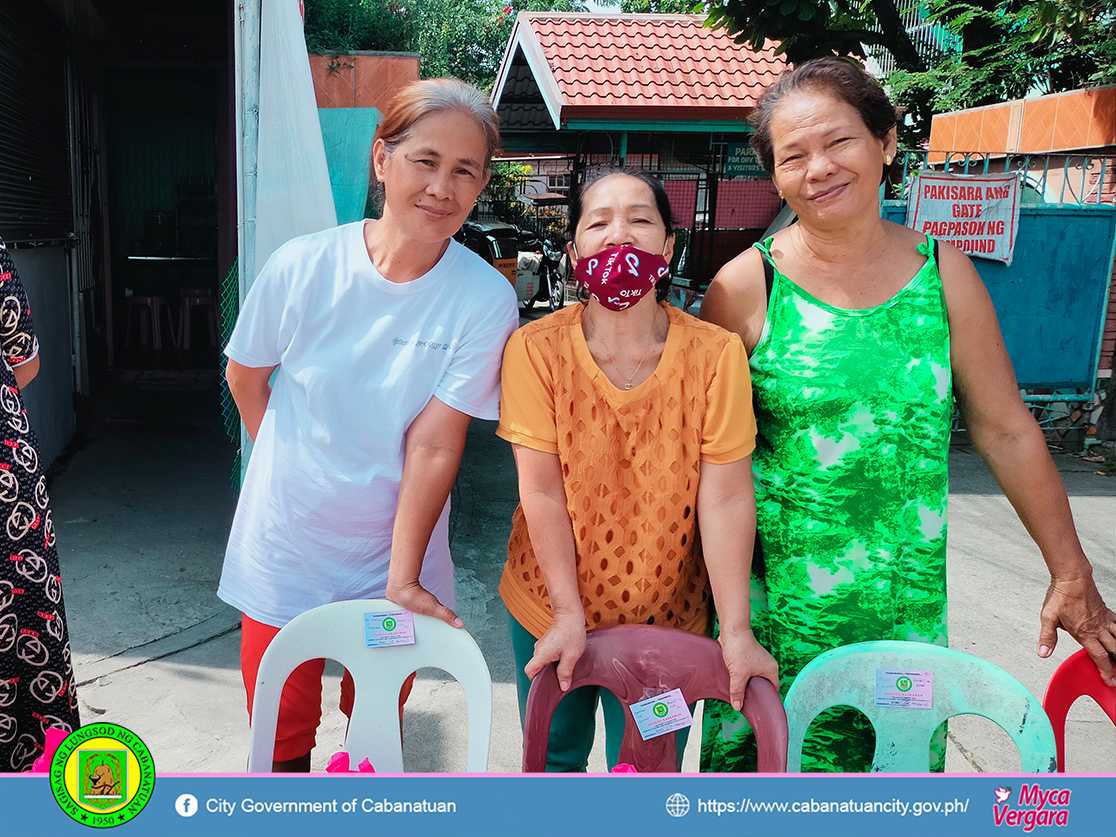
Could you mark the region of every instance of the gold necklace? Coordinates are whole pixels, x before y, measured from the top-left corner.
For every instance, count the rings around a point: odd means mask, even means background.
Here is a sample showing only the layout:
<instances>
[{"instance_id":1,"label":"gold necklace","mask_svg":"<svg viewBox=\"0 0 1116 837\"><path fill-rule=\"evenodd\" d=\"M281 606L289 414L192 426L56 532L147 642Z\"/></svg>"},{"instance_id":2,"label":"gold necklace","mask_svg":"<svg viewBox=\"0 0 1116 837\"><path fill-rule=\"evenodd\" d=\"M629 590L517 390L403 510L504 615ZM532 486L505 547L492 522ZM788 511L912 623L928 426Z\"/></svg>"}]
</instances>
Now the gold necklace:
<instances>
[{"instance_id":1,"label":"gold necklace","mask_svg":"<svg viewBox=\"0 0 1116 837\"><path fill-rule=\"evenodd\" d=\"M626 391L633 389L633 381L641 368L654 342L655 334L655 324L658 318L658 315L656 311L656 319L653 321L650 336L651 341L641 357L639 362L631 374L627 379L623 388ZM618 371L618 367L610 351L600 336L594 325L593 329L595 338L600 343L606 354L608 362Z\"/></svg>"},{"instance_id":2,"label":"gold necklace","mask_svg":"<svg viewBox=\"0 0 1116 837\"><path fill-rule=\"evenodd\" d=\"M640 368L641 368L646 357L649 352L649 346L641 358L635 369L627 379L623 389L626 391L633 389L633 381ZM611 354L602 342L602 346L605 350L609 363L619 370Z\"/></svg>"}]
</instances>

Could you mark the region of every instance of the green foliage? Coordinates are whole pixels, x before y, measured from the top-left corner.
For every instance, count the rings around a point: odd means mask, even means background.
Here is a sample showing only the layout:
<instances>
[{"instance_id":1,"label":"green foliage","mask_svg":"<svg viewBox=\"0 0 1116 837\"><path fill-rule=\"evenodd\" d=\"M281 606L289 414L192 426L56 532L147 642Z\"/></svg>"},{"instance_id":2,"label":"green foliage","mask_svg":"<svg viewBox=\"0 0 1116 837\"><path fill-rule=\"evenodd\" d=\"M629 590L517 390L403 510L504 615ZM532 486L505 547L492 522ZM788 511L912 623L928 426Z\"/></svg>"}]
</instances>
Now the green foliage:
<instances>
[{"instance_id":1,"label":"green foliage","mask_svg":"<svg viewBox=\"0 0 1116 837\"><path fill-rule=\"evenodd\" d=\"M747 43L755 49L761 49L766 40L780 41L779 52L795 63L826 55L838 54L864 57L863 44L881 44L882 35L871 28L876 19L869 2L861 0L702 0L698 7L707 13L707 26L726 29L738 43Z\"/></svg>"},{"instance_id":2,"label":"green foliage","mask_svg":"<svg viewBox=\"0 0 1116 837\"><path fill-rule=\"evenodd\" d=\"M515 11L508 5L490 0L420 0L423 5L422 24L419 31L418 50L422 54L421 73L424 77L456 77L482 88L490 88L514 24Z\"/></svg>"},{"instance_id":3,"label":"green foliage","mask_svg":"<svg viewBox=\"0 0 1116 837\"><path fill-rule=\"evenodd\" d=\"M509 203L515 200L521 187L528 182L533 170L530 165L509 161L495 161L492 165L489 181L484 190L492 200L503 203Z\"/></svg>"},{"instance_id":4,"label":"green foliage","mask_svg":"<svg viewBox=\"0 0 1116 837\"><path fill-rule=\"evenodd\" d=\"M354 51L413 51L418 30L418 16L403 3L392 0L305 0L305 35L309 53L330 54Z\"/></svg>"},{"instance_id":5,"label":"green foliage","mask_svg":"<svg viewBox=\"0 0 1116 837\"><path fill-rule=\"evenodd\" d=\"M495 81L496 73L511 35L517 13L521 11L586 11L585 4L576 0L430 0L416 0L421 10L418 49L422 56L421 73L423 77L453 76L473 84L482 90L489 90Z\"/></svg>"},{"instance_id":6,"label":"green foliage","mask_svg":"<svg viewBox=\"0 0 1116 837\"><path fill-rule=\"evenodd\" d=\"M620 0L620 10L625 13L687 14L700 12L701 4L695 0Z\"/></svg>"},{"instance_id":7,"label":"green foliage","mask_svg":"<svg viewBox=\"0 0 1116 837\"><path fill-rule=\"evenodd\" d=\"M903 102L914 96L925 96L936 113L1024 97L1031 92L1049 93L1116 82L1116 0L1037 0L1023 4L1002 0L989 8L948 0L932 0L928 3L929 17L963 38L964 48L960 54L940 60L923 72L898 71L887 80L896 99ZM977 44L966 34L979 26L993 36Z\"/></svg>"},{"instance_id":8,"label":"green foliage","mask_svg":"<svg viewBox=\"0 0 1116 837\"><path fill-rule=\"evenodd\" d=\"M503 221L523 226L527 208L517 200L521 186L527 182L533 171L531 166L514 162L496 161L492 165L490 178L481 200L487 197L496 215Z\"/></svg>"},{"instance_id":9,"label":"green foliage","mask_svg":"<svg viewBox=\"0 0 1116 837\"><path fill-rule=\"evenodd\" d=\"M473 84L484 91L491 88L519 11L586 11L586 6L577 0L405 0L305 0L307 46L311 52L327 54L361 50L414 51L421 54L420 71L423 77L453 76Z\"/></svg>"},{"instance_id":10,"label":"green foliage","mask_svg":"<svg viewBox=\"0 0 1116 837\"><path fill-rule=\"evenodd\" d=\"M702 6L708 13L706 26L725 28L738 43L747 43L752 49L762 49L766 41L779 41L777 52L794 64L825 56L840 55L863 59L867 57L866 47L881 49L891 53L899 67L912 72L925 71L927 64L904 27L899 14L899 0L702 0ZM927 101L930 95L920 90L903 101L914 130L901 126L901 141L914 142L928 134L931 114Z\"/></svg>"},{"instance_id":11,"label":"green foliage","mask_svg":"<svg viewBox=\"0 0 1116 837\"><path fill-rule=\"evenodd\" d=\"M917 48L899 19L900 0L701 0L708 14L707 25L725 28L738 41L759 49L767 39L781 42L779 50L794 64L830 53L864 58L864 45L890 51L899 69L886 80L895 101L905 106L909 123L901 127L901 140L913 143L928 135L932 113L1017 98L1032 91L1055 92L1116 82L1116 0L925 0L921 7L927 21L938 24L941 43L935 51Z\"/></svg>"}]
</instances>

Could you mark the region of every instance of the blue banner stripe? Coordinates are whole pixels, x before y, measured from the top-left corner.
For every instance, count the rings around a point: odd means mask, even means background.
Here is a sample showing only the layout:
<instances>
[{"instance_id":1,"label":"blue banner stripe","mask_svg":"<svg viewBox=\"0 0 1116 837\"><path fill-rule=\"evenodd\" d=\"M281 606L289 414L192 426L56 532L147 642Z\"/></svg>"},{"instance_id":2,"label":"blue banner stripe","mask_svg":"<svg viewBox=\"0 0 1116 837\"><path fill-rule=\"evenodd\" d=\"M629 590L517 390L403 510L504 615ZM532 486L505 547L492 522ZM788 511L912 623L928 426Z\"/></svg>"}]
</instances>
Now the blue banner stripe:
<instances>
[{"instance_id":1,"label":"blue banner stripe","mask_svg":"<svg viewBox=\"0 0 1116 837\"><path fill-rule=\"evenodd\" d=\"M879 833L918 837L922 835L1101 834L1111 829L1111 801L1116 777L1055 775L894 776L880 774L851 776L751 776L747 775L623 776L288 776L260 777L162 776L157 779L152 800L135 819L111 830L113 834L203 835L207 837L302 837L307 834L389 834L416 837L531 835L626 837L746 835L777 829L782 834L822 833L830 837ZM67 817L54 801L46 776L0 776L0 820L4 837L62 837L97 833Z\"/></svg>"}]
</instances>

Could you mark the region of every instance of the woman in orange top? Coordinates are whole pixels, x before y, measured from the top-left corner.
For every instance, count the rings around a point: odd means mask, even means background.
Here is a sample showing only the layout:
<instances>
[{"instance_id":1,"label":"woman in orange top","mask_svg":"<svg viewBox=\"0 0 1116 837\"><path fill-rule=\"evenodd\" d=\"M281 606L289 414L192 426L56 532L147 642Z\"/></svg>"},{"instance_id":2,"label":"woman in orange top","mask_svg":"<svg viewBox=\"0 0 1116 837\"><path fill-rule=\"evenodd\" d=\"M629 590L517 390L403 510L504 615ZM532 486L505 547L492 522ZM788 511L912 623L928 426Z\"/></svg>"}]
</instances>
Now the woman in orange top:
<instances>
[{"instance_id":1,"label":"woman in orange top","mask_svg":"<svg viewBox=\"0 0 1116 837\"><path fill-rule=\"evenodd\" d=\"M516 512L500 593L509 610L522 721L529 681L546 664L555 660L561 689L568 689L574 665L584 650L586 631L615 624L657 624L706 634L711 587L722 625L720 642L731 677L732 704L740 707L748 677L758 674L778 685L777 664L751 634L748 589L756 515L751 470L755 430L746 354L737 336L678 311L663 302L674 241L669 201L661 182L644 173L610 171L590 176L571 205L569 256L591 298L533 323L514 333L504 352L499 435L512 443L517 465L521 503ZM585 771L600 689L586 687L562 699L551 726L547 771ZM624 726L620 703L604 693L608 762L615 763ZM702 549L695 548L696 518L700 518Z\"/></svg>"}]
</instances>

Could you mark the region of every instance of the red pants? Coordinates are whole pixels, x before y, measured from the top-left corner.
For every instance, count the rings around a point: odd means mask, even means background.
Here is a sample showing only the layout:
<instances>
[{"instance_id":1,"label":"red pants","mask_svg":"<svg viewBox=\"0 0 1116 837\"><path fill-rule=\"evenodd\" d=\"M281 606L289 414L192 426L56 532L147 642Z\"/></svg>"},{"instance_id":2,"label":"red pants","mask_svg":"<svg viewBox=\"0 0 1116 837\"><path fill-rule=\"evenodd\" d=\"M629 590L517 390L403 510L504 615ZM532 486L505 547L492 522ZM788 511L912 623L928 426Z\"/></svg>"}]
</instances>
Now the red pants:
<instances>
[{"instance_id":1,"label":"red pants","mask_svg":"<svg viewBox=\"0 0 1116 837\"><path fill-rule=\"evenodd\" d=\"M322 680L325 660L319 659L305 662L292 672L282 690L277 725L274 761L288 761L308 754L316 744L316 730L320 723L322 711ZM250 722L254 696L255 684L262 655L280 628L260 623L242 614L241 668L247 696L247 704ZM341 684L340 710L351 719L354 698L354 683L349 673L345 670ZM403 684L399 700L399 714L401 720L404 705L411 692L415 678L413 673Z\"/></svg>"}]
</instances>

